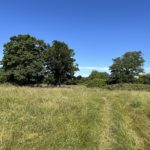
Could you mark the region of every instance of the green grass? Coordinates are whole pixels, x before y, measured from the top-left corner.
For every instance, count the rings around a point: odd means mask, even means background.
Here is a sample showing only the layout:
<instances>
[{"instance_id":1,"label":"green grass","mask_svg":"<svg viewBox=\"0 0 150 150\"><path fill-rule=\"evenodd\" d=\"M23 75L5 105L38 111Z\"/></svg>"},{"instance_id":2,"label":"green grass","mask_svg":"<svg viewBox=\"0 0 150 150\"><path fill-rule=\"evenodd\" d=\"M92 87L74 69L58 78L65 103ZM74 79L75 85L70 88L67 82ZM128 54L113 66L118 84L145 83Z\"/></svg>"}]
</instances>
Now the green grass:
<instances>
[{"instance_id":1,"label":"green grass","mask_svg":"<svg viewBox=\"0 0 150 150\"><path fill-rule=\"evenodd\" d=\"M1 85L0 88L0 149L5 150L150 150L150 92L128 91L115 91L87 88L80 86L75 86L68 88L41 88L21 87L17 87L9 85Z\"/></svg>"}]
</instances>

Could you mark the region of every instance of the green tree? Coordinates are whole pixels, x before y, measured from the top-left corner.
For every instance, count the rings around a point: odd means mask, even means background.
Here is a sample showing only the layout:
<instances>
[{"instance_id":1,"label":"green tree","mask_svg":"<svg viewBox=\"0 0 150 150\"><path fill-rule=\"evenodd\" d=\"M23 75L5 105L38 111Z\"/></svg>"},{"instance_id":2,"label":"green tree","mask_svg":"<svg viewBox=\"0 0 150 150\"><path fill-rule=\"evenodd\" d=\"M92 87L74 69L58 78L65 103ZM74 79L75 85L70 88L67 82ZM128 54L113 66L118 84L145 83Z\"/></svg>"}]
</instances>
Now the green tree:
<instances>
[{"instance_id":1,"label":"green tree","mask_svg":"<svg viewBox=\"0 0 150 150\"><path fill-rule=\"evenodd\" d=\"M89 76L89 79L93 79L97 78L102 79L108 79L109 78L109 74L106 72L100 72L96 70L93 70Z\"/></svg>"},{"instance_id":2,"label":"green tree","mask_svg":"<svg viewBox=\"0 0 150 150\"><path fill-rule=\"evenodd\" d=\"M145 75L140 75L139 80L140 83L145 84L149 84L150 86L150 74L143 74Z\"/></svg>"},{"instance_id":3,"label":"green tree","mask_svg":"<svg viewBox=\"0 0 150 150\"><path fill-rule=\"evenodd\" d=\"M87 79L87 87L100 87L106 85L107 81L109 77L109 74L106 72L100 72L96 70L93 70Z\"/></svg>"},{"instance_id":4,"label":"green tree","mask_svg":"<svg viewBox=\"0 0 150 150\"><path fill-rule=\"evenodd\" d=\"M53 76L53 82L56 85L62 86L60 85L66 81L66 80L71 79L73 78L75 71L79 70L78 69L77 64L74 64L75 60L73 57L75 54L73 50L68 47L68 45L63 42L58 41L54 40L52 46L49 46L46 57L46 68L48 76Z\"/></svg>"},{"instance_id":5,"label":"green tree","mask_svg":"<svg viewBox=\"0 0 150 150\"><path fill-rule=\"evenodd\" d=\"M142 74L144 70L143 69L144 60L142 56L142 52L140 51L132 51L134 52L129 52L125 53L122 57L119 57L115 59L113 59L113 64L111 67L110 65L111 75L108 82L112 84L115 83L133 83L137 78L137 76L138 78L141 72Z\"/></svg>"},{"instance_id":6,"label":"green tree","mask_svg":"<svg viewBox=\"0 0 150 150\"><path fill-rule=\"evenodd\" d=\"M44 55L47 47L44 41L36 39L36 38L29 35L17 35L19 36L15 36L11 37L9 42L4 45L4 51L3 49L4 55L4 56L2 60L2 68L4 71L8 82L12 82L18 84L32 84L41 82L44 76Z\"/></svg>"}]
</instances>

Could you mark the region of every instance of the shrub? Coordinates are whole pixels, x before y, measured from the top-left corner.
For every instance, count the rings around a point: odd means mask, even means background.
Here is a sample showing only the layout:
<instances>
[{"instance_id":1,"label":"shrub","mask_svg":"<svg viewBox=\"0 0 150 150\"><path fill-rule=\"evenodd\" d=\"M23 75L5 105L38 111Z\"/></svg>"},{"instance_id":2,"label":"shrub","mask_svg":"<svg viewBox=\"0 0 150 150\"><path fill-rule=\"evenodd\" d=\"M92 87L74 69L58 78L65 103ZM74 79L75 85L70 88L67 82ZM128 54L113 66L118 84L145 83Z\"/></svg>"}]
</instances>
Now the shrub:
<instances>
[{"instance_id":1,"label":"shrub","mask_svg":"<svg viewBox=\"0 0 150 150\"><path fill-rule=\"evenodd\" d=\"M86 86L88 84L89 80L87 77L83 77L80 79L76 79L76 83L79 85L85 85Z\"/></svg>"},{"instance_id":2,"label":"shrub","mask_svg":"<svg viewBox=\"0 0 150 150\"><path fill-rule=\"evenodd\" d=\"M125 83L127 84L117 84L109 85L105 86L106 89L117 90L124 90L133 91L131 90L140 91L150 91L150 85L138 84L129 84Z\"/></svg>"},{"instance_id":3,"label":"shrub","mask_svg":"<svg viewBox=\"0 0 150 150\"><path fill-rule=\"evenodd\" d=\"M106 72L100 72L96 70L93 70L89 76L88 78L92 80L93 79L106 79L106 81L109 77L109 74Z\"/></svg>"},{"instance_id":4,"label":"shrub","mask_svg":"<svg viewBox=\"0 0 150 150\"><path fill-rule=\"evenodd\" d=\"M101 87L106 85L106 80L105 79L101 79L95 78L97 79L90 80L88 81L87 86L88 87Z\"/></svg>"},{"instance_id":5,"label":"shrub","mask_svg":"<svg viewBox=\"0 0 150 150\"><path fill-rule=\"evenodd\" d=\"M65 81L64 84L69 85L77 85L77 81L74 79L70 80L72 79Z\"/></svg>"},{"instance_id":6,"label":"shrub","mask_svg":"<svg viewBox=\"0 0 150 150\"><path fill-rule=\"evenodd\" d=\"M143 84L149 84L150 86L150 74L144 74L146 75L141 75L139 78L139 82Z\"/></svg>"}]
</instances>

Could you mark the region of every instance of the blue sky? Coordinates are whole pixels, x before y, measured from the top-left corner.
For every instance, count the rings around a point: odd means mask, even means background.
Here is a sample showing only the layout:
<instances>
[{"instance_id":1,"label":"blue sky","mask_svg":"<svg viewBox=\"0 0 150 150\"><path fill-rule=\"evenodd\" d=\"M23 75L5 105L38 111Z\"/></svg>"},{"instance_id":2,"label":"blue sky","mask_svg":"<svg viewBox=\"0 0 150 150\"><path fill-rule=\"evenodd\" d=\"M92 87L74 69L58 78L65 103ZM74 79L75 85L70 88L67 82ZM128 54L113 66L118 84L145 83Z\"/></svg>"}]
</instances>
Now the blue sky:
<instances>
[{"instance_id":1,"label":"blue sky","mask_svg":"<svg viewBox=\"0 0 150 150\"><path fill-rule=\"evenodd\" d=\"M80 70L77 74L82 74L80 75L86 76L94 69L102 71L107 71L108 66L112 65L112 58L120 56L127 51L142 50L145 61L146 59L145 68L146 72L150 72L150 0L1 0L0 3L0 60L3 56L3 44L8 42L10 36L20 34L30 34L44 40L48 43L51 43L54 39L66 42L70 47L74 49L76 54L75 57L78 64L79 64Z\"/></svg>"}]
</instances>

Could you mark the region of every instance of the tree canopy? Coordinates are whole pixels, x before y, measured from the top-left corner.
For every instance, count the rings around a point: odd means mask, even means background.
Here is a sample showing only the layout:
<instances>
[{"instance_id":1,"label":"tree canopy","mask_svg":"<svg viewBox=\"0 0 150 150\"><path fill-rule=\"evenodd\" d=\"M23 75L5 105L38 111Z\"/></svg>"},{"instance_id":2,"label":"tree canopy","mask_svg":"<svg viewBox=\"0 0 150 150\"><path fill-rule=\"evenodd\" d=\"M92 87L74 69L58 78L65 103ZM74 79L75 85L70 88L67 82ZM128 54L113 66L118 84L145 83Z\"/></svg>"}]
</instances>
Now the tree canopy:
<instances>
[{"instance_id":1,"label":"tree canopy","mask_svg":"<svg viewBox=\"0 0 150 150\"><path fill-rule=\"evenodd\" d=\"M144 60L142 54L142 52L140 51L132 51L134 52L129 52L125 53L122 57L120 57L113 59L113 63L111 67L110 65L111 74L109 79L109 83L133 83L140 74L143 73L144 69L143 68Z\"/></svg>"},{"instance_id":2,"label":"tree canopy","mask_svg":"<svg viewBox=\"0 0 150 150\"><path fill-rule=\"evenodd\" d=\"M70 49L66 43L54 40L52 46L49 46L46 56L46 67L47 73L48 75L53 77L54 84L59 86L68 79L71 79L76 71L78 70L77 64L74 64L75 60L73 57L74 55L75 54L73 49Z\"/></svg>"},{"instance_id":3,"label":"tree canopy","mask_svg":"<svg viewBox=\"0 0 150 150\"><path fill-rule=\"evenodd\" d=\"M4 56L2 60L2 67L5 72L6 78L7 76L7 81L19 84L32 84L41 82L44 76L44 58L46 47L47 47L44 41L36 39L36 38L29 35L20 35L16 36L13 36L11 37L9 42L4 45L4 48L3 53L4 51Z\"/></svg>"},{"instance_id":4,"label":"tree canopy","mask_svg":"<svg viewBox=\"0 0 150 150\"><path fill-rule=\"evenodd\" d=\"M89 79L93 79L97 78L102 79L108 79L109 75L107 72L100 72L96 70L93 70L89 76Z\"/></svg>"}]
</instances>

